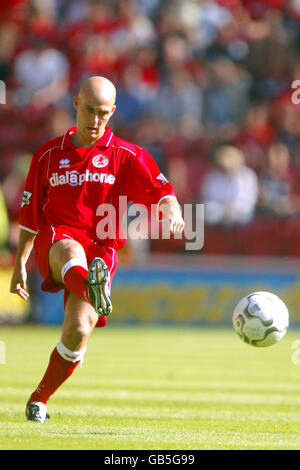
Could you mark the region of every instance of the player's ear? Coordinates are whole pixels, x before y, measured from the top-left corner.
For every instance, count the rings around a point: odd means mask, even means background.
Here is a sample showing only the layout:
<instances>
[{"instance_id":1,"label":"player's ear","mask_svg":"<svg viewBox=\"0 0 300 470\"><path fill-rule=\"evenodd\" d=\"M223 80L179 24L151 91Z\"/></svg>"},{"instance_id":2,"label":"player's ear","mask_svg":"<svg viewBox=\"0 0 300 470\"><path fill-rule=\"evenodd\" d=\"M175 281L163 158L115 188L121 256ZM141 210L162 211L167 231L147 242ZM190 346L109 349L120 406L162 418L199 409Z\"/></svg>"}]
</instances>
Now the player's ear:
<instances>
[{"instance_id":1,"label":"player's ear","mask_svg":"<svg viewBox=\"0 0 300 470\"><path fill-rule=\"evenodd\" d=\"M111 116L110 117L113 115L116 109L116 105L114 105L111 110Z\"/></svg>"},{"instance_id":2,"label":"player's ear","mask_svg":"<svg viewBox=\"0 0 300 470\"><path fill-rule=\"evenodd\" d=\"M78 102L79 100L77 96L74 96L73 101L73 105L76 111L77 111L78 107Z\"/></svg>"}]
</instances>

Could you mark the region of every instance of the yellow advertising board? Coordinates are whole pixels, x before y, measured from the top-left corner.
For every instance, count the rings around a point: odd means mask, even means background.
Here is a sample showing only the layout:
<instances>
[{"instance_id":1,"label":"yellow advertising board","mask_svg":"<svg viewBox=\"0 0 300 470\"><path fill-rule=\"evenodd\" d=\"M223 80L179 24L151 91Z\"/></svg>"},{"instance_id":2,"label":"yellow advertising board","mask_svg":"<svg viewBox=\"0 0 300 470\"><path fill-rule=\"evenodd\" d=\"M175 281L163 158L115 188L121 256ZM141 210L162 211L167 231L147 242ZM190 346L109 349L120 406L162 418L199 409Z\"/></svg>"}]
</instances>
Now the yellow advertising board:
<instances>
[{"instance_id":1,"label":"yellow advertising board","mask_svg":"<svg viewBox=\"0 0 300 470\"><path fill-rule=\"evenodd\" d=\"M118 270L112 284L112 290L113 312L109 319L109 324L146 324L209 325L213 326L231 324L231 318L235 306L241 298L254 291L265 290L275 293L287 304L290 314L291 324L300 326L300 272L293 270L281 270L263 269L257 270L241 269L237 270L229 269L194 269L187 266L174 265L169 267L163 266L153 267L145 266L122 268ZM50 294L41 291L40 286L42 280L37 273L35 280L35 289L37 297L33 297L32 308L33 317L38 323L53 324L61 324L64 316L63 307L63 291L56 294ZM22 318L28 314L30 305L15 295L9 293L11 270L0 271L1 307L0 315L11 315Z\"/></svg>"}]
</instances>

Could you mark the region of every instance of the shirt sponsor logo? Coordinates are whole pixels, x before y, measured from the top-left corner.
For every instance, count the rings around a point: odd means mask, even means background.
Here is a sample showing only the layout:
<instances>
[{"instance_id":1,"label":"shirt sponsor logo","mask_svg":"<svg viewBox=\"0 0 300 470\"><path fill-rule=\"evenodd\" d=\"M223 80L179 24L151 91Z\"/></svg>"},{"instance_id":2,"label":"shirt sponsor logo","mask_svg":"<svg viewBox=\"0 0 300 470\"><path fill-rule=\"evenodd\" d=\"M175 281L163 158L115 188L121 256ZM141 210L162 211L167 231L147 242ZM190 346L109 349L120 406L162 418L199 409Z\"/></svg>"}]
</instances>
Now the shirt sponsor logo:
<instances>
[{"instance_id":1,"label":"shirt sponsor logo","mask_svg":"<svg viewBox=\"0 0 300 470\"><path fill-rule=\"evenodd\" d=\"M96 167L98 168L102 168L106 166L107 166L109 160L108 159L106 156L100 154L95 156L94 156L92 160L92 164Z\"/></svg>"},{"instance_id":2,"label":"shirt sponsor logo","mask_svg":"<svg viewBox=\"0 0 300 470\"><path fill-rule=\"evenodd\" d=\"M61 159L59 162L59 169L65 168L69 168L70 166L70 160L68 159Z\"/></svg>"},{"instance_id":3,"label":"shirt sponsor logo","mask_svg":"<svg viewBox=\"0 0 300 470\"><path fill-rule=\"evenodd\" d=\"M21 208L30 203L30 199L32 195L32 193L27 191L24 191L21 205Z\"/></svg>"},{"instance_id":4,"label":"shirt sponsor logo","mask_svg":"<svg viewBox=\"0 0 300 470\"><path fill-rule=\"evenodd\" d=\"M110 184L111 185L115 183L115 177L113 174L101 173L97 172L93 173L88 170L87 169L84 173L80 173L76 171L68 171L64 174L58 175L58 173L53 173L49 180L52 187L63 185L67 184L71 186L80 186L86 182L94 182Z\"/></svg>"}]
</instances>

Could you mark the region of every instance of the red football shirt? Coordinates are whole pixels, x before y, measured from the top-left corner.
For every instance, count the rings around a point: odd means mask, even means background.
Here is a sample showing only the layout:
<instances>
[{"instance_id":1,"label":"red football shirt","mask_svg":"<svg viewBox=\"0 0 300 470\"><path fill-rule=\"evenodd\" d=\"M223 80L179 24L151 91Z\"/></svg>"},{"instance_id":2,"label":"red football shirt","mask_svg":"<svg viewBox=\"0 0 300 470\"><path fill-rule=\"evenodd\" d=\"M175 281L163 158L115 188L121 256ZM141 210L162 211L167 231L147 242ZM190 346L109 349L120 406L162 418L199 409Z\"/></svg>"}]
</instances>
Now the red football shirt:
<instances>
[{"instance_id":1,"label":"red football shirt","mask_svg":"<svg viewBox=\"0 0 300 470\"><path fill-rule=\"evenodd\" d=\"M104 244L109 244L117 249L124 245L124 238L121 227L121 221L126 209L125 200L144 205L149 209L167 195L175 196L173 188L161 173L157 165L149 153L144 149L115 136L110 128L106 128L103 135L92 148L82 147L76 148L70 140L70 136L77 128L72 126L63 136L52 139L39 148L33 156L25 187L20 216L20 227L36 234L43 225L54 226L63 225L82 230L93 240L101 241L97 235L97 225L102 218L107 217L107 213L100 214L104 204L109 204L113 206L115 211L116 232L113 237L103 240ZM120 196L123 201L120 205Z\"/></svg>"}]
</instances>

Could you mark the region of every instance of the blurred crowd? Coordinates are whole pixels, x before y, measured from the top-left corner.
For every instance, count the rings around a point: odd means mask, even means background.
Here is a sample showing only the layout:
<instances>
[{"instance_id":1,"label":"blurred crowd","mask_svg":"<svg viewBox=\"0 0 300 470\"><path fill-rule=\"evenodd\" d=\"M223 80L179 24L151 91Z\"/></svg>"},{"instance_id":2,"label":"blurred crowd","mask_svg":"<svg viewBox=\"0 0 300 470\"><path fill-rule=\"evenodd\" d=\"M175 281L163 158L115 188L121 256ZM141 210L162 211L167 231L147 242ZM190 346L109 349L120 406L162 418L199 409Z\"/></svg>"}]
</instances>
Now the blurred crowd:
<instances>
[{"instance_id":1,"label":"blurred crowd","mask_svg":"<svg viewBox=\"0 0 300 470\"><path fill-rule=\"evenodd\" d=\"M300 77L300 0L12 0L0 4L0 79L6 84L6 105L0 105L0 166L1 190L0 199L1 245L11 250L15 249L18 230L17 221L24 181L33 152L49 138L62 134L74 121L72 99L81 83L87 76L101 74L112 80L117 86L117 110L110 125L119 136L145 147L153 156L164 173L172 182L181 203L205 203L205 238L203 253L300 256L300 95L295 87ZM150 245L152 250L184 251L184 244L178 240L168 244L158 240Z\"/></svg>"}]
</instances>

